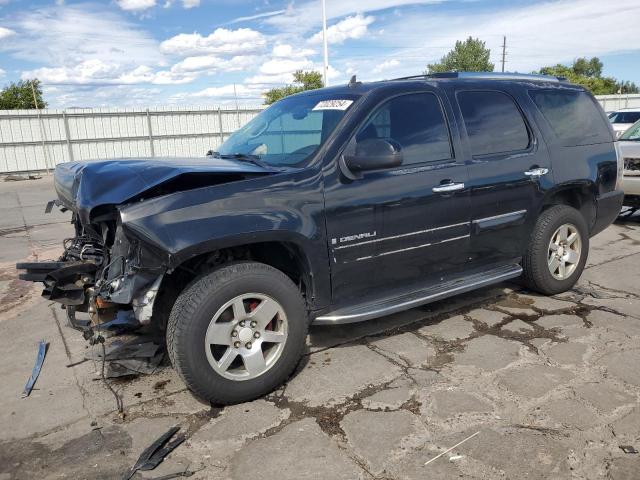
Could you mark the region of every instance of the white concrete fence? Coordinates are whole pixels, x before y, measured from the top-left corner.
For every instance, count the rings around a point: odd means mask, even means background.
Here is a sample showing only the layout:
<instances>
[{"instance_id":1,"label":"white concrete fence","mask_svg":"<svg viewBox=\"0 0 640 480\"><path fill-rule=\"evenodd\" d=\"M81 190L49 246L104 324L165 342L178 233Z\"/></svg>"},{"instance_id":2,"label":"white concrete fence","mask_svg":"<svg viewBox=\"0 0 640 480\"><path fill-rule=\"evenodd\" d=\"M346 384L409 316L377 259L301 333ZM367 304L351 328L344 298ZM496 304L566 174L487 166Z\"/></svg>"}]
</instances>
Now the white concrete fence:
<instances>
[{"instance_id":1,"label":"white concrete fence","mask_svg":"<svg viewBox=\"0 0 640 480\"><path fill-rule=\"evenodd\" d=\"M39 171L51 169L59 163L76 160L139 157L184 156L204 156L209 149L214 149L234 131L259 113L259 109L232 110L208 107L198 108L180 108L168 107L151 109L110 109L30 110L0 111L0 173ZM596 97L607 112L621 108L640 107L640 94L608 95Z\"/></svg>"},{"instance_id":2,"label":"white concrete fence","mask_svg":"<svg viewBox=\"0 0 640 480\"><path fill-rule=\"evenodd\" d=\"M595 97L600 103L606 112L610 112L624 108L636 108L640 109L640 94L623 94L619 95L600 95Z\"/></svg>"},{"instance_id":3,"label":"white concrete fence","mask_svg":"<svg viewBox=\"0 0 640 480\"><path fill-rule=\"evenodd\" d=\"M77 160L137 157L187 156L204 156L208 150L214 149L233 132L259 113L259 109L232 110L216 108L178 108L169 107L152 109L112 109L28 110L0 111L0 173L38 171L50 170L59 163Z\"/></svg>"}]
</instances>

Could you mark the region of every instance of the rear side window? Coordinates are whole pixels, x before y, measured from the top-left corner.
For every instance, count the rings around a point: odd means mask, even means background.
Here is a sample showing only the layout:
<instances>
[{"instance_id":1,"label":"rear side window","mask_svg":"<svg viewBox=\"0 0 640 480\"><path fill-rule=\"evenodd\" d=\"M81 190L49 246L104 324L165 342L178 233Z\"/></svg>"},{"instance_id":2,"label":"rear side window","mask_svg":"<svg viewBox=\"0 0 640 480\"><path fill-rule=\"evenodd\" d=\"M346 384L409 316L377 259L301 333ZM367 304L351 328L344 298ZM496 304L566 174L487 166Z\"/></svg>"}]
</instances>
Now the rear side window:
<instances>
[{"instance_id":1,"label":"rear side window","mask_svg":"<svg viewBox=\"0 0 640 480\"><path fill-rule=\"evenodd\" d=\"M457 99L461 109L473 156L507 153L526 149L530 142L529 133L521 113L514 101L509 95L496 91L462 91L457 93Z\"/></svg>"},{"instance_id":2,"label":"rear side window","mask_svg":"<svg viewBox=\"0 0 640 480\"><path fill-rule=\"evenodd\" d=\"M452 152L448 128L438 98L432 93L418 93L399 96L388 101L376 110L373 115L356 134L356 142L376 138L394 141L400 145L403 153L403 165L406 165L452 159Z\"/></svg>"},{"instance_id":3,"label":"rear side window","mask_svg":"<svg viewBox=\"0 0 640 480\"><path fill-rule=\"evenodd\" d=\"M609 128L610 128L591 96L585 92L574 90L530 90L529 95L549 124L557 137L566 145L582 145L598 143L611 142L612 138Z\"/></svg>"}]
</instances>

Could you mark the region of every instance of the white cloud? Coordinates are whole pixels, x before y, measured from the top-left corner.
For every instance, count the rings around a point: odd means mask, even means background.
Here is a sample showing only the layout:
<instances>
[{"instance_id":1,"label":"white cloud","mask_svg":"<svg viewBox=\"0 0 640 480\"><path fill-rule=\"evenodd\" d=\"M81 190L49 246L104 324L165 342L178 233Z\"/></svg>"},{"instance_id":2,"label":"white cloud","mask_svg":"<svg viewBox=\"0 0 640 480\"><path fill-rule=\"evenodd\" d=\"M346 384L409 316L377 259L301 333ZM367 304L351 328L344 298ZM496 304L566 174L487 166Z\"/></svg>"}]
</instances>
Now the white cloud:
<instances>
[{"instance_id":1,"label":"white cloud","mask_svg":"<svg viewBox=\"0 0 640 480\"><path fill-rule=\"evenodd\" d=\"M272 75L257 74L249 77L244 80L244 83L248 85L258 86L266 88L270 88L276 86L283 86L287 84L291 84L293 81L293 72L288 72Z\"/></svg>"},{"instance_id":2,"label":"white cloud","mask_svg":"<svg viewBox=\"0 0 640 480\"><path fill-rule=\"evenodd\" d=\"M235 54L242 54L255 53L261 51L266 46L266 39L260 32L247 28L242 28L235 30L230 30L223 28L219 28L207 36L203 36L198 33L186 34L182 33L162 42L160 47L162 52L170 54L183 55L194 55L206 53L234 55Z\"/></svg>"},{"instance_id":3,"label":"white cloud","mask_svg":"<svg viewBox=\"0 0 640 480\"><path fill-rule=\"evenodd\" d=\"M116 0L117 5L122 9L126 11L142 11L154 7L156 4L156 0Z\"/></svg>"},{"instance_id":4,"label":"white cloud","mask_svg":"<svg viewBox=\"0 0 640 480\"><path fill-rule=\"evenodd\" d=\"M227 23L229 24L239 23L241 22L255 20L274 16L282 14L287 12L286 8L281 10L270 11L248 16L244 16L236 18Z\"/></svg>"},{"instance_id":5,"label":"white cloud","mask_svg":"<svg viewBox=\"0 0 640 480\"><path fill-rule=\"evenodd\" d=\"M229 59L222 58L212 55L203 55L201 56L193 56L185 58L171 67L171 71L176 73L185 72L220 71L228 72L244 70L258 63L258 59L253 56L235 56Z\"/></svg>"},{"instance_id":6,"label":"white cloud","mask_svg":"<svg viewBox=\"0 0 640 480\"><path fill-rule=\"evenodd\" d=\"M13 36L16 32L10 29L2 27L0 27L0 40Z\"/></svg>"},{"instance_id":7,"label":"white cloud","mask_svg":"<svg viewBox=\"0 0 640 480\"><path fill-rule=\"evenodd\" d=\"M307 49L296 49L292 46L288 44L276 44L272 50L272 57L287 58L291 58L304 57L316 54L315 50Z\"/></svg>"},{"instance_id":8,"label":"white cloud","mask_svg":"<svg viewBox=\"0 0 640 480\"><path fill-rule=\"evenodd\" d=\"M219 87L211 87L198 91L184 95L186 97L196 97L219 98L236 98L234 97L243 98L254 97L261 92L257 89L241 84L235 85L231 84Z\"/></svg>"},{"instance_id":9,"label":"white cloud","mask_svg":"<svg viewBox=\"0 0 640 480\"><path fill-rule=\"evenodd\" d=\"M136 25L126 20L120 15L91 4L44 8L34 11L28 10L16 15L8 26L20 33L0 44L0 51L10 52L16 59L52 66L72 66L87 60L98 59L106 63L120 63L127 62L133 65L155 65L164 63L164 59L158 48L158 42Z\"/></svg>"},{"instance_id":10,"label":"white cloud","mask_svg":"<svg viewBox=\"0 0 640 480\"><path fill-rule=\"evenodd\" d=\"M260 86L267 88L293 83L293 73L299 70L315 70L322 71L322 66L315 65L308 57L315 55L316 51L305 48L300 49L288 44L278 43L273 46L271 54L260 66L257 73L245 79L245 83L249 85Z\"/></svg>"},{"instance_id":11,"label":"white cloud","mask_svg":"<svg viewBox=\"0 0 640 480\"><path fill-rule=\"evenodd\" d=\"M410 48L394 50L388 57L402 60L401 73L419 73L425 69L426 64L438 59L453 47L456 41L472 36L485 40L492 53L492 60L499 70L503 34L507 36L507 71L529 72L543 66L560 62L570 62L579 56L598 56L639 49L637 44L629 43L629 38L636 38L640 13L640 3L636 0L618 0L615 10L600 0L562 0L526 6L501 9L498 15L495 10L476 15L438 14L426 14L407 16L385 25L386 32L402 32L394 34L389 33L380 39L382 47L387 42L396 45L400 43L410 44ZM421 36L416 32L437 32L437 39L416 44L416 40Z\"/></svg>"},{"instance_id":12,"label":"white cloud","mask_svg":"<svg viewBox=\"0 0 640 480\"><path fill-rule=\"evenodd\" d=\"M6 71L0 68L0 78L4 77L6 75Z\"/></svg>"},{"instance_id":13,"label":"white cloud","mask_svg":"<svg viewBox=\"0 0 640 480\"><path fill-rule=\"evenodd\" d=\"M279 58L275 58L265 62L261 65L259 70L261 74L268 75L279 75L288 73L292 73L298 70L310 69L314 65L311 61L305 58L295 59Z\"/></svg>"},{"instance_id":14,"label":"white cloud","mask_svg":"<svg viewBox=\"0 0 640 480\"><path fill-rule=\"evenodd\" d=\"M192 82L196 77L192 73L169 70L154 71L151 67L143 65L130 69L122 65L104 62L97 59L92 59L80 63L74 66L62 67L45 67L21 73L23 79L38 77L44 84L55 85L122 85L143 83L160 84L183 84Z\"/></svg>"},{"instance_id":15,"label":"white cloud","mask_svg":"<svg viewBox=\"0 0 640 480\"><path fill-rule=\"evenodd\" d=\"M400 64L399 60L395 59L390 59L384 61L373 68L373 73L379 73L386 70L392 69L400 65Z\"/></svg>"},{"instance_id":16,"label":"white cloud","mask_svg":"<svg viewBox=\"0 0 640 480\"><path fill-rule=\"evenodd\" d=\"M186 93L180 93L173 95L168 102L174 104L187 105L196 101L199 106L204 102L209 101L209 103L234 107L236 103L242 107L257 107L263 105L263 94L266 89L259 86L243 84L228 84L218 87L209 87L198 91Z\"/></svg>"},{"instance_id":17,"label":"white cloud","mask_svg":"<svg viewBox=\"0 0 640 480\"><path fill-rule=\"evenodd\" d=\"M127 85L97 87L93 86L75 86L43 87L44 95L52 108L78 108L126 106L137 107L148 106L166 102L162 97L162 90L157 87L135 87Z\"/></svg>"},{"instance_id":18,"label":"white cloud","mask_svg":"<svg viewBox=\"0 0 640 480\"><path fill-rule=\"evenodd\" d=\"M291 3L289 7L285 12L272 15L265 19L266 23L286 32L305 33L321 24L321 3L317 0L307 0L306 2L298 4ZM329 20L357 14L361 12L370 12L408 5L443 3L448 0L368 0L364 2L360 0L341 0L327 2L327 16Z\"/></svg>"},{"instance_id":19,"label":"white cloud","mask_svg":"<svg viewBox=\"0 0 640 480\"><path fill-rule=\"evenodd\" d=\"M187 57L173 66L171 70L187 72L192 72L211 69L215 69L223 60L218 57L210 55L206 55L202 56L195 56Z\"/></svg>"},{"instance_id":20,"label":"white cloud","mask_svg":"<svg viewBox=\"0 0 640 480\"><path fill-rule=\"evenodd\" d=\"M363 16L361 13L356 15L346 18L327 28L327 39L329 43L339 44L349 39L356 39L361 38L367 33L368 25L374 22L375 18L371 16ZM321 31L313 35L308 41L313 44L320 44L323 40L323 32Z\"/></svg>"},{"instance_id":21,"label":"white cloud","mask_svg":"<svg viewBox=\"0 0 640 480\"><path fill-rule=\"evenodd\" d=\"M182 0L182 2L183 8L188 9L200 6L200 0Z\"/></svg>"}]
</instances>

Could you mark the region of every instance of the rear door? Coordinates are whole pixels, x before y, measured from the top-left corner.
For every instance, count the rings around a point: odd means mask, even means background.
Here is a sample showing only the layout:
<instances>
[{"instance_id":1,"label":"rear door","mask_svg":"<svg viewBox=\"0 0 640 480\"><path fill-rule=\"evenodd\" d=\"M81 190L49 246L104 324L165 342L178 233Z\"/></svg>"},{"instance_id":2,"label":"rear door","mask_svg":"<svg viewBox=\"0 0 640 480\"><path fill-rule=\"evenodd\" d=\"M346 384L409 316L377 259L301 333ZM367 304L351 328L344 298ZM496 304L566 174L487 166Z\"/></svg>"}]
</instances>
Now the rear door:
<instances>
[{"instance_id":1,"label":"rear door","mask_svg":"<svg viewBox=\"0 0 640 480\"><path fill-rule=\"evenodd\" d=\"M469 168L469 185L471 198L471 241L469 261L471 266L488 266L519 261L523 253L536 218L542 207L545 190L552 185L552 173L547 149L537 128L526 117L520 102L516 98L519 92L505 85L505 89L484 89L456 88L453 97L459 109L462 127L466 133L466 152Z\"/></svg>"}]
</instances>

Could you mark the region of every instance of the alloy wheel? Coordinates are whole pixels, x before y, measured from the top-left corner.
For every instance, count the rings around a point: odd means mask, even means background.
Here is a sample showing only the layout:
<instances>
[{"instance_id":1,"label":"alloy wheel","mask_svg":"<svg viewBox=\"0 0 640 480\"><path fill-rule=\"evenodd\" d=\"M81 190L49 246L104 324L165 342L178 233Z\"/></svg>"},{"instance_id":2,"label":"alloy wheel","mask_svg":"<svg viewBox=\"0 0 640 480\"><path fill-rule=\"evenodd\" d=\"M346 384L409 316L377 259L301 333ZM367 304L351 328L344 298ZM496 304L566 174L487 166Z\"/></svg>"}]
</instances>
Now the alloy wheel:
<instances>
[{"instance_id":1,"label":"alloy wheel","mask_svg":"<svg viewBox=\"0 0 640 480\"><path fill-rule=\"evenodd\" d=\"M576 269L581 258L582 240L579 231L575 225L568 223L560 226L551 237L548 249L548 267L551 274L556 280L565 280L571 276Z\"/></svg>"},{"instance_id":2,"label":"alloy wheel","mask_svg":"<svg viewBox=\"0 0 640 480\"><path fill-rule=\"evenodd\" d=\"M223 377L238 381L251 380L265 373L275 364L282 354L287 338L287 319L283 307L274 299L266 295L257 293L247 293L235 297L223 305L216 313L208 326L205 338L205 348L208 361L212 368Z\"/></svg>"}]
</instances>

